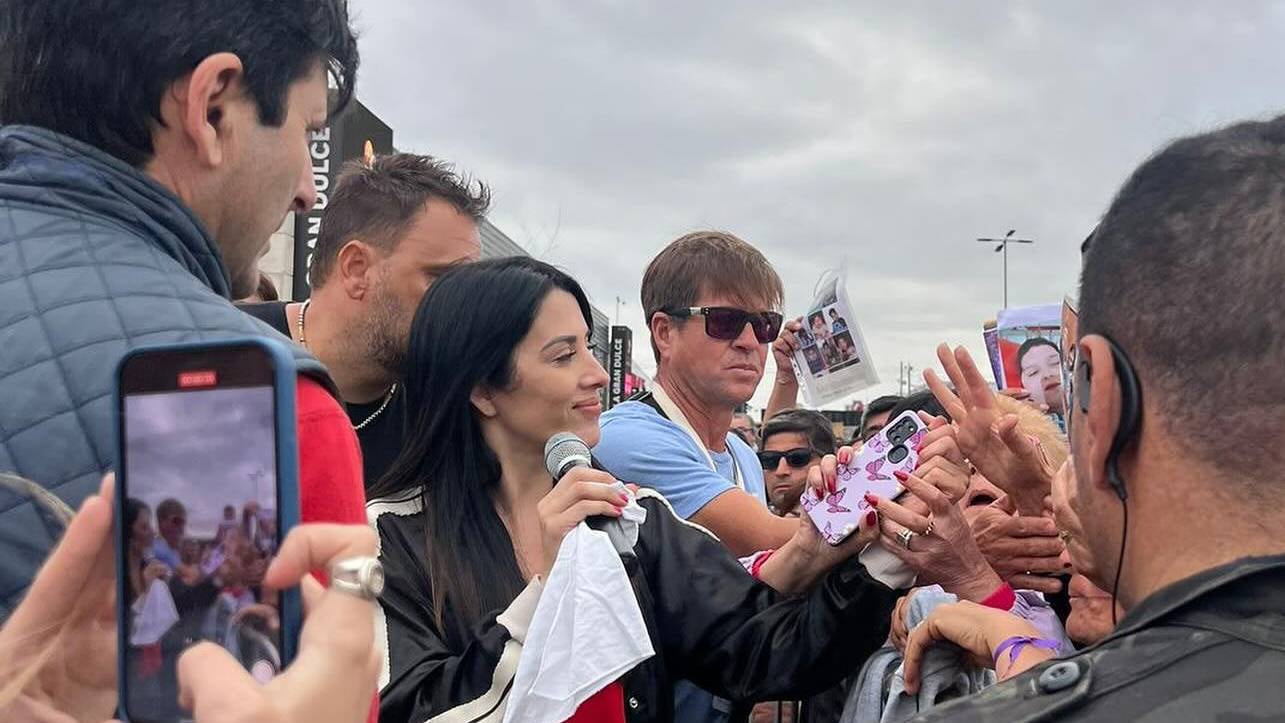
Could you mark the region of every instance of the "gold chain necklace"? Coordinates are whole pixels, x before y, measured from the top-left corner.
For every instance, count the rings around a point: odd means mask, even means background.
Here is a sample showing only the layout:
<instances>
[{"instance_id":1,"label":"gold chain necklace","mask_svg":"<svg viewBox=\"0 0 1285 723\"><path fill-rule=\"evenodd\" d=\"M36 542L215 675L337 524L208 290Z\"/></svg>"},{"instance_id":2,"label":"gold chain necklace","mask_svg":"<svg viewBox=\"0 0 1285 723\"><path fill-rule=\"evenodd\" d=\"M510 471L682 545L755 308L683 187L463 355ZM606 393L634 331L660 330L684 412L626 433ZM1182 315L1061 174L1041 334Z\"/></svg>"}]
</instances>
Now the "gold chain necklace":
<instances>
[{"instance_id":1,"label":"gold chain necklace","mask_svg":"<svg viewBox=\"0 0 1285 723\"><path fill-rule=\"evenodd\" d=\"M369 416L363 421L353 425L354 431L359 431L366 427L386 409L398 388L398 384L394 382L386 393L380 406ZM305 299L300 308L297 324L300 344L307 350L305 320L306 315L311 299Z\"/></svg>"}]
</instances>

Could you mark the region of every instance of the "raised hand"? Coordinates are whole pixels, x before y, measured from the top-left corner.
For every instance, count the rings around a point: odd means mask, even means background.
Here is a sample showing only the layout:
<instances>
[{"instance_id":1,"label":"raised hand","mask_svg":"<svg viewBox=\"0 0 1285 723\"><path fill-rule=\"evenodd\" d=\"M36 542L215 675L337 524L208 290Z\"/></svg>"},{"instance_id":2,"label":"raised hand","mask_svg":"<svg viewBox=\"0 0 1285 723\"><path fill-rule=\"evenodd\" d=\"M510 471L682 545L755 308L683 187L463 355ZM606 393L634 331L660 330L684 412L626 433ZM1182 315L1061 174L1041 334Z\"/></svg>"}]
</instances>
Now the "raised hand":
<instances>
[{"instance_id":1,"label":"raised hand","mask_svg":"<svg viewBox=\"0 0 1285 723\"><path fill-rule=\"evenodd\" d=\"M943 343L937 350L939 360L956 391L952 391L932 370L925 370L924 379L933 393L950 415L956 427L959 447L973 465L995 485L1009 494L1020 512L1036 516L1042 512L1044 498L1050 494L1053 469L1042 449L1022 434L1018 428L1018 417L1012 414L1001 415L994 402L994 395L967 351L961 347L953 351Z\"/></svg>"}]
</instances>

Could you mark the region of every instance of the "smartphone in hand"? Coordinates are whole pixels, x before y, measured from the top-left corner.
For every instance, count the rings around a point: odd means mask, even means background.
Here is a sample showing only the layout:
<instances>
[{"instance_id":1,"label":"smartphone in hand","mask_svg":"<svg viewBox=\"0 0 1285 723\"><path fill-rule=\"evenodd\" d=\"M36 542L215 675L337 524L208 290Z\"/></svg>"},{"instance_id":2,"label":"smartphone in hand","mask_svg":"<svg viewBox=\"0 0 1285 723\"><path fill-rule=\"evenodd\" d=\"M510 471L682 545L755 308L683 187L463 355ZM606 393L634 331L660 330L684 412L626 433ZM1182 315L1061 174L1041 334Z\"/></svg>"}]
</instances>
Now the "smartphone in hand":
<instances>
[{"instance_id":1,"label":"smartphone in hand","mask_svg":"<svg viewBox=\"0 0 1285 723\"><path fill-rule=\"evenodd\" d=\"M262 584L264 571L299 514L295 425L295 367L285 346L264 338L244 340L135 349L122 360L116 377L117 481L114 539L117 564L119 703L122 720L145 722L179 721L188 715L178 707L177 658L191 644L207 640L223 647L257 679L266 683L293 658L301 619L297 590L271 591Z\"/></svg>"},{"instance_id":2,"label":"smartphone in hand","mask_svg":"<svg viewBox=\"0 0 1285 723\"><path fill-rule=\"evenodd\" d=\"M862 449L848 465L839 465L836 491L819 500L809 491L805 491L800 501L824 539L833 546L839 544L857 530L860 522L871 507L864 498L867 493L886 499L895 498L903 489L894 476L895 471L912 472L918 464L919 456L914 447L927 435L927 428L915 411L907 411L892 420L876 435L866 442Z\"/></svg>"}]
</instances>

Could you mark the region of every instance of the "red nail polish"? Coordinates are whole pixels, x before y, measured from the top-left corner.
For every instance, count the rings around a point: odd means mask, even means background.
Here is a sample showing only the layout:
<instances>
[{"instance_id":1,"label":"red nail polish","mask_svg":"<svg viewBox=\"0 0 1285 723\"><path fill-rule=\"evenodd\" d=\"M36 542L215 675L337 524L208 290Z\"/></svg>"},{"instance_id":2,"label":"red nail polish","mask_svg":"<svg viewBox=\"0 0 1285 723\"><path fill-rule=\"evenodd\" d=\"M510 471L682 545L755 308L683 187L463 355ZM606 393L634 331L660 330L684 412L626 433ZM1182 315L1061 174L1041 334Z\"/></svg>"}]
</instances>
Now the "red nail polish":
<instances>
[{"instance_id":1,"label":"red nail polish","mask_svg":"<svg viewBox=\"0 0 1285 723\"><path fill-rule=\"evenodd\" d=\"M865 497L866 501L870 503L872 507L877 507L879 501L877 497L873 495L867 494Z\"/></svg>"},{"instance_id":2,"label":"red nail polish","mask_svg":"<svg viewBox=\"0 0 1285 723\"><path fill-rule=\"evenodd\" d=\"M877 513L873 511L868 512L866 516L866 522L867 526L872 526L876 524L877 520Z\"/></svg>"},{"instance_id":3,"label":"red nail polish","mask_svg":"<svg viewBox=\"0 0 1285 723\"><path fill-rule=\"evenodd\" d=\"M894 476L899 480L904 481L908 479L910 475L906 472L899 470L894 471Z\"/></svg>"}]
</instances>

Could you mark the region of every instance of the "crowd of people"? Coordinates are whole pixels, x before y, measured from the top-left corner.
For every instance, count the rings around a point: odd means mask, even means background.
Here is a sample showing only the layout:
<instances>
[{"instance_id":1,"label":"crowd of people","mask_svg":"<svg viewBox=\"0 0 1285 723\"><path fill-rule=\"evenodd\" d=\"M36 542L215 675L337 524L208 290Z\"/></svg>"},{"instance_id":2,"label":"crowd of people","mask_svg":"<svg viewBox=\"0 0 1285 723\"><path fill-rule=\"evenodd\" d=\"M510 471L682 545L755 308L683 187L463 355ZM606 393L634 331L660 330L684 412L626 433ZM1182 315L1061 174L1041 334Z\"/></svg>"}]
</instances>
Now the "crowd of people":
<instances>
[{"instance_id":1,"label":"crowd of people","mask_svg":"<svg viewBox=\"0 0 1285 723\"><path fill-rule=\"evenodd\" d=\"M257 502L247 502L238 516L235 505L224 506L224 515L213 535L202 538L187 535L187 507L177 499L165 498L153 510L139 499L126 498L121 522L128 533L124 567L127 576L129 635L128 674L134 682L130 698L149 711L164 711L169 717L181 717L178 701L170 692L177 690L177 659L184 649L199 641L210 641L222 647L260 677L270 677L281 665L281 655L276 639L280 624L276 591L263 587L263 578L276 547L274 515L261 515Z\"/></svg>"},{"instance_id":2,"label":"crowd of people","mask_svg":"<svg viewBox=\"0 0 1285 723\"><path fill-rule=\"evenodd\" d=\"M562 617L586 660L629 662L589 687L570 665L565 718L573 721L1170 720L1273 719L1285 714L1285 616L1283 452L1266 440L1285 431L1285 390L1278 384L1285 320L1274 299L1285 265L1285 118L1237 124L1167 144L1126 179L1083 247L1071 383L1065 390L1059 349L1037 338L1018 351L1024 389L994 390L967 351L942 344L920 394L872 399L851 438L799 402L791 357L812 348L826 365L845 364L850 321L837 312L785 319L783 283L768 256L729 231L696 230L665 244L641 274L641 304L657 369L654 388L604 412L588 297L571 275L527 256L482 260L478 226L490 208L491 190L438 158L401 152L349 164L327 198L306 301L272 301L256 266L284 214L316 204L306 139L350 100L359 62L344 3L332 0L194 2L174 9L105 0L17 0L0 9L0 399L0 466L36 483L5 484L0 541L0 712L6 720L107 720L119 711L116 642L128 635L130 688L153 710L203 721L505 720L524 663L544 654L546 602L594 605L593 625ZM296 364L301 524L283 538L255 505L229 506L209 540L188 536L183 503L115 500L111 362L136 345L251 335L290 340ZM838 487L864 447L881 450L905 413L917 420L913 468L894 472L903 493L881 496ZM267 677L243 654L247 637L281 627L272 597L298 584L310 607L293 663ZM627 541L567 593L565 543L616 521ZM809 496L860 507L861 522L840 545L826 542L807 511ZM545 466L546 441L570 431L592 448L592 462L555 475ZM131 629L116 631L112 512L127 533L120 567ZM770 354L777 364L761 426L740 411L762 383Z\"/></svg>"}]
</instances>

